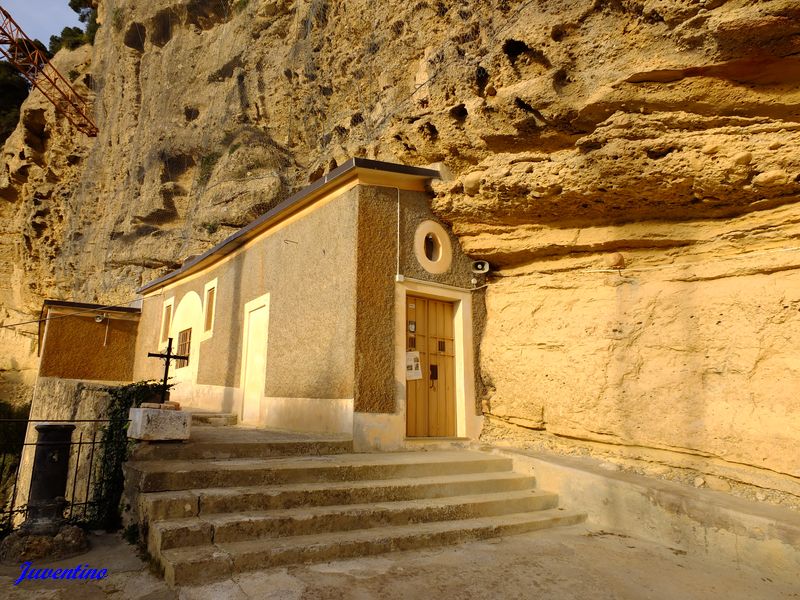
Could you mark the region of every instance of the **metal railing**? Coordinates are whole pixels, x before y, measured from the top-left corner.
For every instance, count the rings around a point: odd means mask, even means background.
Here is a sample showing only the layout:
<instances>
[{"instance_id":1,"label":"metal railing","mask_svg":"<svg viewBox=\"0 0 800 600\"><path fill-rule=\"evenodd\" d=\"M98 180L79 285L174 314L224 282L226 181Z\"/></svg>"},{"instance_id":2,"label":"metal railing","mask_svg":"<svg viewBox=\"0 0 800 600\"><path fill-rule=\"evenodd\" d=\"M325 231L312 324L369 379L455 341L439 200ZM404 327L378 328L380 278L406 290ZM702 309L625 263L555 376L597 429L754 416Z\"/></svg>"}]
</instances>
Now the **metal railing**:
<instances>
[{"instance_id":1,"label":"metal railing","mask_svg":"<svg viewBox=\"0 0 800 600\"><path fill-rule=\"evenodd\" d=\"M104 449L103 430L115 421L108 419L0 419L0 537L18 527L25 519L28 513L27 503L33 478L34 455L38 446L54 445L38 441L35 424L74 424L76 429L72 431L65 498L64 518L73 523L93 523L97 514L97 508L107 502L114 500L96 496L97 483L103 481L106 476L107 461L103 460Z\"/></svg>"}]
</instances>

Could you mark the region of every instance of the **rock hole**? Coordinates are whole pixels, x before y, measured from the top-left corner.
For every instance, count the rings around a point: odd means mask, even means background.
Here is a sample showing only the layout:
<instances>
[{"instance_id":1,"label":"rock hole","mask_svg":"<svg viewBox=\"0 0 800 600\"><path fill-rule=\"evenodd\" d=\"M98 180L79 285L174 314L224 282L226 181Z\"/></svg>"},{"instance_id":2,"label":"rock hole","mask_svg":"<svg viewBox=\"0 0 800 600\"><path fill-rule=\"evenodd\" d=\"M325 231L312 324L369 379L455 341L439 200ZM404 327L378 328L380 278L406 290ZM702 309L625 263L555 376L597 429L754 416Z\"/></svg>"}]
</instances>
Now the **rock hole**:
<instances>
[{"instance_id":1,"label":"rock hole","mask_svg":"<svg viewBox=\"0 0 800 600\"><path fill-rule=\"evenodd\" d=\"M171 9L165 9L156 13L151 22L151 30L150 41L157 46L162 47L172 39L172 19L177 17Z\"/></svg>"},{"instance_id":2,"label":"rock hole","mask_svg":"<svg viewBox=\"0 0 800 600\"><path fill-rule=\"evenodd\" d=\"M356 112L351 116L350 123L351 126L356 126L364 122L364 118L361 112Z\"/></svg>"},{"instance_id":3,"label":"rock hole","mask_svg":"<svg viewBox=\"0 0 800 600\"><path fill-rule=\"evenodd\" d=\"M329 162L328 167L328 172L330 172L334 170L338 167L338 163L335 159L331 159Z\"/></svg>"},{"instance_id":4,"label":"rock hole","mask_svg":"<svg viewBox=\"0 0 800 600\"><path fill-rule=\"evenodd\" d=\"M317 180L321 178L324 174L324 167L321 165L309 175L309 182L312 183Z\"/></svg>"},{"instance_id":5,"label":"rock hole","mask_svg":"<svg viewBox=\"0 0 800 600\"><path fill-rule=\"evenodd\" d=\"M432 141L438 138L438 131L436 127L431 122L427 122L418 127L423 137L427 140Z\"/></svg>"},{"instance_id":6,"label":"rock hole","mask_svg":"<svg viewBox=\"0 0 800 600\"><path fill-rule=\"evenodd\" d=\"M514 39L506 39L502 47L502 50L509 59L512 65L514 64L519 56L531 50L526 43L522 41Z\"/></svg>"},{"instance_id":7,"label":"rock hole","mask_svg":"<svg viewBox=\"0 0 800 600\"><path fill-rule=\"evenodd\" d=\"M468 111L463 103L455 106L449 110L449 115L455 120L460 123L463 123L466 119L468 115Z\"/></svg>"},{"instance_id":8,"label":"rock hole","mask_svg":"<svg viewBox=\"0 0 800 600\"><path fill-rule=\"evenodd\" d=\"M242 66L241 55L240 54L230 60L219 69L208 76L206 80L210 83L215 82L221 82L228 78L232 77L235 69Z\"/></svg>"},{"instance_id":9,"label":"rock hole","mask_svg":"<svg viewBox=\"0 0 800 600\"><path fill-rule=\"evenodd\" d=\"M173 155L161 155L163 166L161 178L162 184L171 181L176 181L190 169L195 166L195 162L192 156L184 154L177 154Z\"/></svg>"},{"instance_id":10,"label":"rock hole","mask_svg":"<svg viewBox=\"0 0 800 600\"><path fill-rule=\"evenodd\" d=\"M25 128L24 135L24 143L36 153L41 154L45 152L46 148L46 144L49 138L46 128L45 110L41 109L32 109L24 112L21 120Z\"/></svg>"},{"instance_id":11,"label":"rock hole","mask_svg":"<svg viewBox=\"0 0 800 600\"><path fill-rule=\"evenodd\" d=\"M188 106L184 107L185 121L190 122L196 119L199 115L199 110L195 107Z\"/></svg>"},{"instance_id":12,"label":"rock hole","mask_svg":"<svg viewBox=\"0 0 800 600\"><path fill-rule=\"evenodd\" d=\"M666 156L676 149L673 147L666 147L664 148L650 148L645 150L646 154L650 159L657 160Z\"/></svg>"},{"instance_id":13,"label":"rock hole","mask_svg":"<svg viewBox=\"0 0 800 600\"><path fill-rule=\"evenodd\" d=\"M553 84L555 88L562 88L571 82L566 69L560 67L553 75Z\"/></svg>"},{"instance_id":14,"label":"rock hole","mask_svg":"<svg viewBox=\"0 0 800 600\"><path fill-rule=\"evenodd\" d=\"M562 41L567 35L567 29L564 24L557 24L552 27L550 34L551 40L558 42Z\"/></svg>"},{"instance_id":15,"label":"rock hole","mask_svg":"<svg viewBox=\"0 0 800 600\"><path fill-rule=\"evenodd\" d=\"M227 2L222 2L218 0L190 0L186 5L187 24L196 26L203 30L208 30L222 23L226 22L232 17Z\"/></svg>"},{"instance_id":16,"label":"rock hole","mask_svg":"<svg viewBox=\"0 0 800 600\"><path fill-rule=\"evenodd\" d=\"M520 109L528 113L535 114L539 112L529 104L520 98L515 96L514 102L515 106Z\"/></svg>"},{"instance_id":17,"label":"rock hole","mask_svg":"<svg viewBox=\"0 0 800 600\"><path fill-rule=\"evenodd\" d=\"M144 43L146 36L146 28L143 24L134 22L130 26L124 36L123 41L124 45L140 53L144 51Z\"/></svg>"},{"instance_id":18,"label":"rock hole","mask_svg":"<svg viewBox=\"0 0 800 600\"><path fill-rule=\"evenodd\" d=\"M475 80L479 95L483 96L487 85L489 80L489 73L484 67L479 65L476 69L475 74Z\"/></svg>"}]
</instances>

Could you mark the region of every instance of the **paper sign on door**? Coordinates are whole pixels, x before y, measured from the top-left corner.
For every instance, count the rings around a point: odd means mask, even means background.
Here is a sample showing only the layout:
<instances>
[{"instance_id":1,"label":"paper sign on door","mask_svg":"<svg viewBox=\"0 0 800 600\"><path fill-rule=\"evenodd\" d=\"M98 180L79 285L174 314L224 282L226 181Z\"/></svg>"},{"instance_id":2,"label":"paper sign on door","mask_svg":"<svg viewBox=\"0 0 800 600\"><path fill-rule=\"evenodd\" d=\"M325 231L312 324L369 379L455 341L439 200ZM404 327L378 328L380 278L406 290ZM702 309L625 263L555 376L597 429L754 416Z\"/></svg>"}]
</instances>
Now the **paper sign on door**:
<instances>
[{"instance_id":1,"label":"paper sign on door","mask_svg":"<svg viewBox=\"0 0 800 600\"><path fill-rule=\"evenodd\" d=\"M406 380L418 380L422 379L422 375L420 359L420 354L418 351L406 352Z\"/></svg>"}]
</instances>

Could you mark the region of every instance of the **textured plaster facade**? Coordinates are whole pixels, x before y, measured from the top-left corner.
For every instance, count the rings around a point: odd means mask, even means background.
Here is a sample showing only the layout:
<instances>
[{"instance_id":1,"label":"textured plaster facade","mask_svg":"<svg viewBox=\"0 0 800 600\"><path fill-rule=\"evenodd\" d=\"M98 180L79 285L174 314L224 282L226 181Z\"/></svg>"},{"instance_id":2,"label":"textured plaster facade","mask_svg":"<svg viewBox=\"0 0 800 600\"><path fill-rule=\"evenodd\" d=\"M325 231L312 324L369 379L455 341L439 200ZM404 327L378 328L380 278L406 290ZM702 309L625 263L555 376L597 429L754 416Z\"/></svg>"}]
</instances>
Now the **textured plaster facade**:
<instances>
[{"instance_id":1,"label":"textured plaster facade","mask_svg":"<svg viewBox=\"0 0 800 600\"><path fill-rule=\"evenodd\" d=\"M225 255L224 248L201 259L208 261L144 289L142 324L135 356L134 379L157 378L162 371L159 361L147 358L147 352L164 345L160 339L164 305L174 305L170 334L176 344L180 330L193 328L189 365L173 371L177 385L171 397L190 407L242 413L245 308L256 298L268 296L268 325L265 378L260 424L264 426L354 434L354 413L387 414L400 424L404 418L404 373L397 374L396 364L405 360L405 350L396 346L397 311L396 300L399 283L405 278L458 290L469 297L474 286L470 259L460 251L456 237L445 233L454 249L452 263L444 273L434 275L421 268L414 254L415 232L420 223L436 218L429 208L430 196L415 180L377 171L362 173L356 182L346 173L320 192L320 196L294 214L290 211L237 250ZM472 302L464 314L470 330L469 368L460 374L471 378L469 392L460 394L460 402L468 404L471 417L475 408L472 332ZM206 293L210 281L216 282L213 332L203 334ZM404 436L404 423L386 434L398 445Z\"/></svg>"},{"instance_id":2,"label":"textured plaster facade","mask_svg":"<svg viewBox=\"0 0 800 600\"><path fill-rule=\"evenodd\" d=\"M92 381L132 381L133 362L139 317L138 312L122 313L106 310L90 311L86 309L64 307L56 309L46 307L43 316L49 319L43 327L39 377L46 377Z\"/></svg>"}]
</instances>

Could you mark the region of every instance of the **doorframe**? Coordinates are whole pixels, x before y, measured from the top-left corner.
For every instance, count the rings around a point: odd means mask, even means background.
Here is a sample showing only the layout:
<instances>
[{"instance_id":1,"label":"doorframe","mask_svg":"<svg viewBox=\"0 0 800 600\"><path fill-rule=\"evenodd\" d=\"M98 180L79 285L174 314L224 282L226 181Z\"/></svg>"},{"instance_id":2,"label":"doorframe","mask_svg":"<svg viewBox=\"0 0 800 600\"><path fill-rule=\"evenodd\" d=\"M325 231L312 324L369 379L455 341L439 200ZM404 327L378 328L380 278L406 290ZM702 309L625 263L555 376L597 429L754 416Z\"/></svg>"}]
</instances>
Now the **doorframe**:
<instances>
[{"instance_id":1,"label":"doorframe","mask_svg":"<svg viewBox=\"0 0 800 600\"><path fill-rule=\"evenodd\" d=\"M402 416L404 437L407 425L406 386L406 303L408 294L454 303L455 396L456 410L456 438L477 439L480 433L482 418L476 414L475 403L475 375L473 340L472 307L472 291L430 282L425 282L404 278L395 284L395 355L396 407ZM404 438L408 440L423 440L431 438Z\"/></svg>"},{"instance_id":2,"label":"doorframe","mask_svg":"<svg viewBox=\"0 0 800 600\"><path fill-rule=\"evenodd\" d=\"M249 336L250 318L250 313L260 308L265 307L267 312L267 333L266 348L268 352L269 341L270 299L270 294L267 293L246 303L243 310L242 345L239 386L241 391L241 399L238 414L239 422L243 422L244 411L246 374L248 346L247 341ZM264 421L264 404L265 390L262 389L259 410L258 426Z\"/></svg>"}]
</instances>

